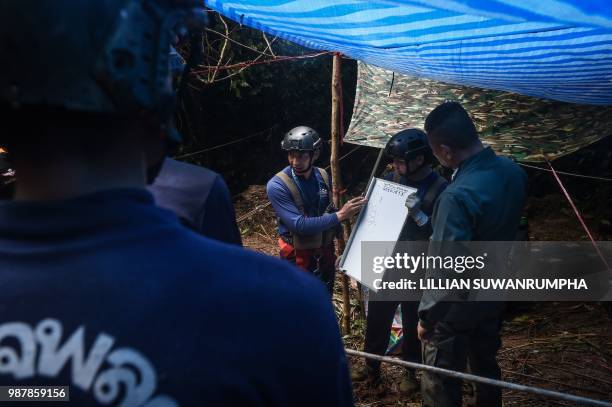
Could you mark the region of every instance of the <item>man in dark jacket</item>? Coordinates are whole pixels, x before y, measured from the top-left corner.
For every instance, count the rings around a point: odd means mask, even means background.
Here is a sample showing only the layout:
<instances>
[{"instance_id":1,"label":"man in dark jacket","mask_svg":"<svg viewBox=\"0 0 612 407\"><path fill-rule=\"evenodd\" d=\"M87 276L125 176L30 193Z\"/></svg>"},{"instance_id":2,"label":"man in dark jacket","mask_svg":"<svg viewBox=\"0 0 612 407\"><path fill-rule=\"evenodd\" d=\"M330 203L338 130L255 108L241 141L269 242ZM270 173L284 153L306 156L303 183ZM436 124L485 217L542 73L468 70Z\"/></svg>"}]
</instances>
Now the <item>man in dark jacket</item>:
<instances>
[{"instance_id":1,"label":"man in dark jacket","mask_svg":"<svg viewBox=\"0 0 612 407\"><path fill-rule=\"evenodd\" d=\"M156 178L154 183L147 188L153 195L157 204L161 207L173 211L186 226L207 237L224 242L242 246L240 233L236 221L234 208L228 188L221 175L206 168L178 161L170 158L166 158L159 174Z\"/></svg>"},{"instance_id":2,"label":"man in dark jacket","mask_svg":"<svg viewBox=\"0 0 612 407\"><path fill-rule=\"evenodd\" d=\"M499 241L514 241L518 229L525 197L526 175L517 165L507 158L497 156L491 148L484 147L479 139L475 126L467 113L457 102L446 102L433 110L426 119L425 128L429 142L435 155L442 165L455 170L453 180L441 195L434 209L432 242ZM473 374L500 379L500 370L496 360L496 354L501 343L499 333L503 303L477 302L458 302L444 301L444 293L425 290L419 308L419 337L424 343L424 362L430 365L460 371L465 370L468 363ZM424 406L461 406L461 381L447 376L424 373L422 384ZM501 391L497 387L475 384L476 400L478 406L501 406ZM433 248L445 247L440 244L432 244ZM430 249L429 255L439 255Z\"/></svg>"}]
</instances>

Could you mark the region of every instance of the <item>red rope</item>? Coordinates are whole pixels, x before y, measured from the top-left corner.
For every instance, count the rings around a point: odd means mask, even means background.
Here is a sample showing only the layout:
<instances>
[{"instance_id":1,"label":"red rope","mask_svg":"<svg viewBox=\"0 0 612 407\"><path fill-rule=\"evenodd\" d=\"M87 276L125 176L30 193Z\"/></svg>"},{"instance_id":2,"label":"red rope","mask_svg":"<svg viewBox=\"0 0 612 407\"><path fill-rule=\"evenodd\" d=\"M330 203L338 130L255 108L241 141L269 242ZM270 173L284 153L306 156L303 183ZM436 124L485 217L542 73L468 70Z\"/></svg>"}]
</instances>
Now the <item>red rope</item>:
<instances>
[{"instance_id":1,"label":"red rope","mask_svg":"<svg viewBox=\"0 0 612 407\"><path fill-rule=\"evenodd\" d=\"M263 64L268 64L277 62L281 62L295 60L319 57L320 56L332 53L327 51L323 52L298 56L277 56L270 60L260 61L252 61L230 65L222 66L219 67L215 66L200 66L201 70L192 70L190 74L200 74L205 73L209 70L226 70L246 67Z\"/></svg>"},{"instance_id":2,"label":"red rope","mask_svg":"<svg viewBox=\"0 0 612 407\"><path fill-rule=\"evenodd\" d=\"M557 173L548 159L546 164L548 164L555 179L558 183L563 193L570 204L583 228L585 230L595 249L608 271L612 271L610 266L597 245L589 229L583 219L579 211L575 205L570 195L564 186Z\"/></svg>"}]
</instances>

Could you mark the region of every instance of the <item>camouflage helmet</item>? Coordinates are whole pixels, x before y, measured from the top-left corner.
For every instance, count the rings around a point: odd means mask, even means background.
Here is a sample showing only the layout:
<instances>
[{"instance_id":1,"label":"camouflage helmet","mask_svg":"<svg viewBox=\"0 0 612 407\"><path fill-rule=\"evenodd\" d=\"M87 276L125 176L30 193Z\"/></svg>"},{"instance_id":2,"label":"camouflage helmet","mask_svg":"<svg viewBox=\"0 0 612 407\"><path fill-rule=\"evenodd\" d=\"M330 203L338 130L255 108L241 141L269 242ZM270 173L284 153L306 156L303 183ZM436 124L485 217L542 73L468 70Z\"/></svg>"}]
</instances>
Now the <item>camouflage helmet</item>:
<instances>
[{"instance_id":1,"label":"camouflage helmet","mask_svg":"<svg viewBox=\"0 0 612 407\"><path fill-rule=\"evenodd\" d=\"M322 142L321 138L315 130L306 126L299 126L292 129L286 133L281 143L281 148L286 151L314 151L319 148Z\"/></svg>"},{"instance_id":2,"label":"camouflage helmet","mask_svg":"<svg viewBox=\"0 0 612 407\"><path fill-rule=\"evenodd\" d=\"M424 155L426 161L431 160L432 152L425 133L421 129L410 128L397 133L389 139L385 147L385 152L387 156L398 159L409 161L415 158L419 155Z\"/></svg>"},{"instance_id":3,"label":"camouflage helmet","mask_svg":"<svg viewBox=\"0 0 612 407\"><path fill-rule=\"evenodd\" d=\"M0 2L0 35L3 51L0 55L0 103L17 108L30 105L56 107L74 111L116 114L153 110L162 123L172 116L175 95L171 84L169 55L172 29L202 19L203 11L195 7L202 2L190 0L15 0Z\"/></svg>"}]
</instances>

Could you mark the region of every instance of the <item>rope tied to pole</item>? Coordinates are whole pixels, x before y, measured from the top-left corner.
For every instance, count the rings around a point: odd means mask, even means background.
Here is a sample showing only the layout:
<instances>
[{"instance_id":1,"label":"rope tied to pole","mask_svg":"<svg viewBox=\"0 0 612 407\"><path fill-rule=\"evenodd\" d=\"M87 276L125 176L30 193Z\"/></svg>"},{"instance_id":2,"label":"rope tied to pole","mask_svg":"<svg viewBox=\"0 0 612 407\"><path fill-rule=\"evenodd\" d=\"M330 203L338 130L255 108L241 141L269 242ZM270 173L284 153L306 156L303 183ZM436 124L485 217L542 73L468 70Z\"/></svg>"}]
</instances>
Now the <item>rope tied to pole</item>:
<instances>
[{"instance_id":1,"label":"rope tied to pole","mask_svg":"<svg viewBox=\"0 0 612 407\"><path fill-rule=\"evenodd\" d=\"M196 67L199 69L194 69L189 73L192 75L202 74L208 72L206 71L214 69L221 70L227 70L239 68L243 68L256 65L269 64L277 62L291 61L311 58L315 58L321 56L330 54L331 52L325 51L327 52L322 52L297 56L276 56L271 59L262 61L251 61L218 67L214 66L206 66L204 65Z\"/></svg>"}]
</instances>

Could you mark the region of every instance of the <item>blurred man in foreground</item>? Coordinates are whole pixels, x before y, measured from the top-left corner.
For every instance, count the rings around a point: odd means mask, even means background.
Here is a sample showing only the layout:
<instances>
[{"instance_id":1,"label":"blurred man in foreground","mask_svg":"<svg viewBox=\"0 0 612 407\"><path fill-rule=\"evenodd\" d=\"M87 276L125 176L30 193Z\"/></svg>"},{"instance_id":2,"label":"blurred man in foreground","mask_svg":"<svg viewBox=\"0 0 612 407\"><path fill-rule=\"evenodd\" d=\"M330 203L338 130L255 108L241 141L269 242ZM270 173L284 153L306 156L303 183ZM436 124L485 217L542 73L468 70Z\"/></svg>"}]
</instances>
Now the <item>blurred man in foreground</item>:
<instances>
[{"instance_id":1,"label":"blurred man in foreground","mask_svg":"<svg viewBox=\"0 0 612 407\"><path fill-rule=\"evenodd\" d=\"M144 185L153 178L166 154L173 97L168 72L169 30L184 22L196 23L203 12L193 8L201 2L153 0L17 0L0 2L0 28L3 46L0 64L0 90L2 123L15 131L0 134L0 145L6 145L17 175L15 201L0 202L0 282L2 286L0 335L3 345L0 363L0 382L5 385L70 385L70 401L76 405L172 406L183 405L352 405L352 397L345 357L336 321L326 292L315 279L282 262L199 236L183 227L172 212L156 207ZM302 353L298 364L285 356L297 348ZM299 314L299 325L290 322Z\"/></svg>"}]
</instances>

